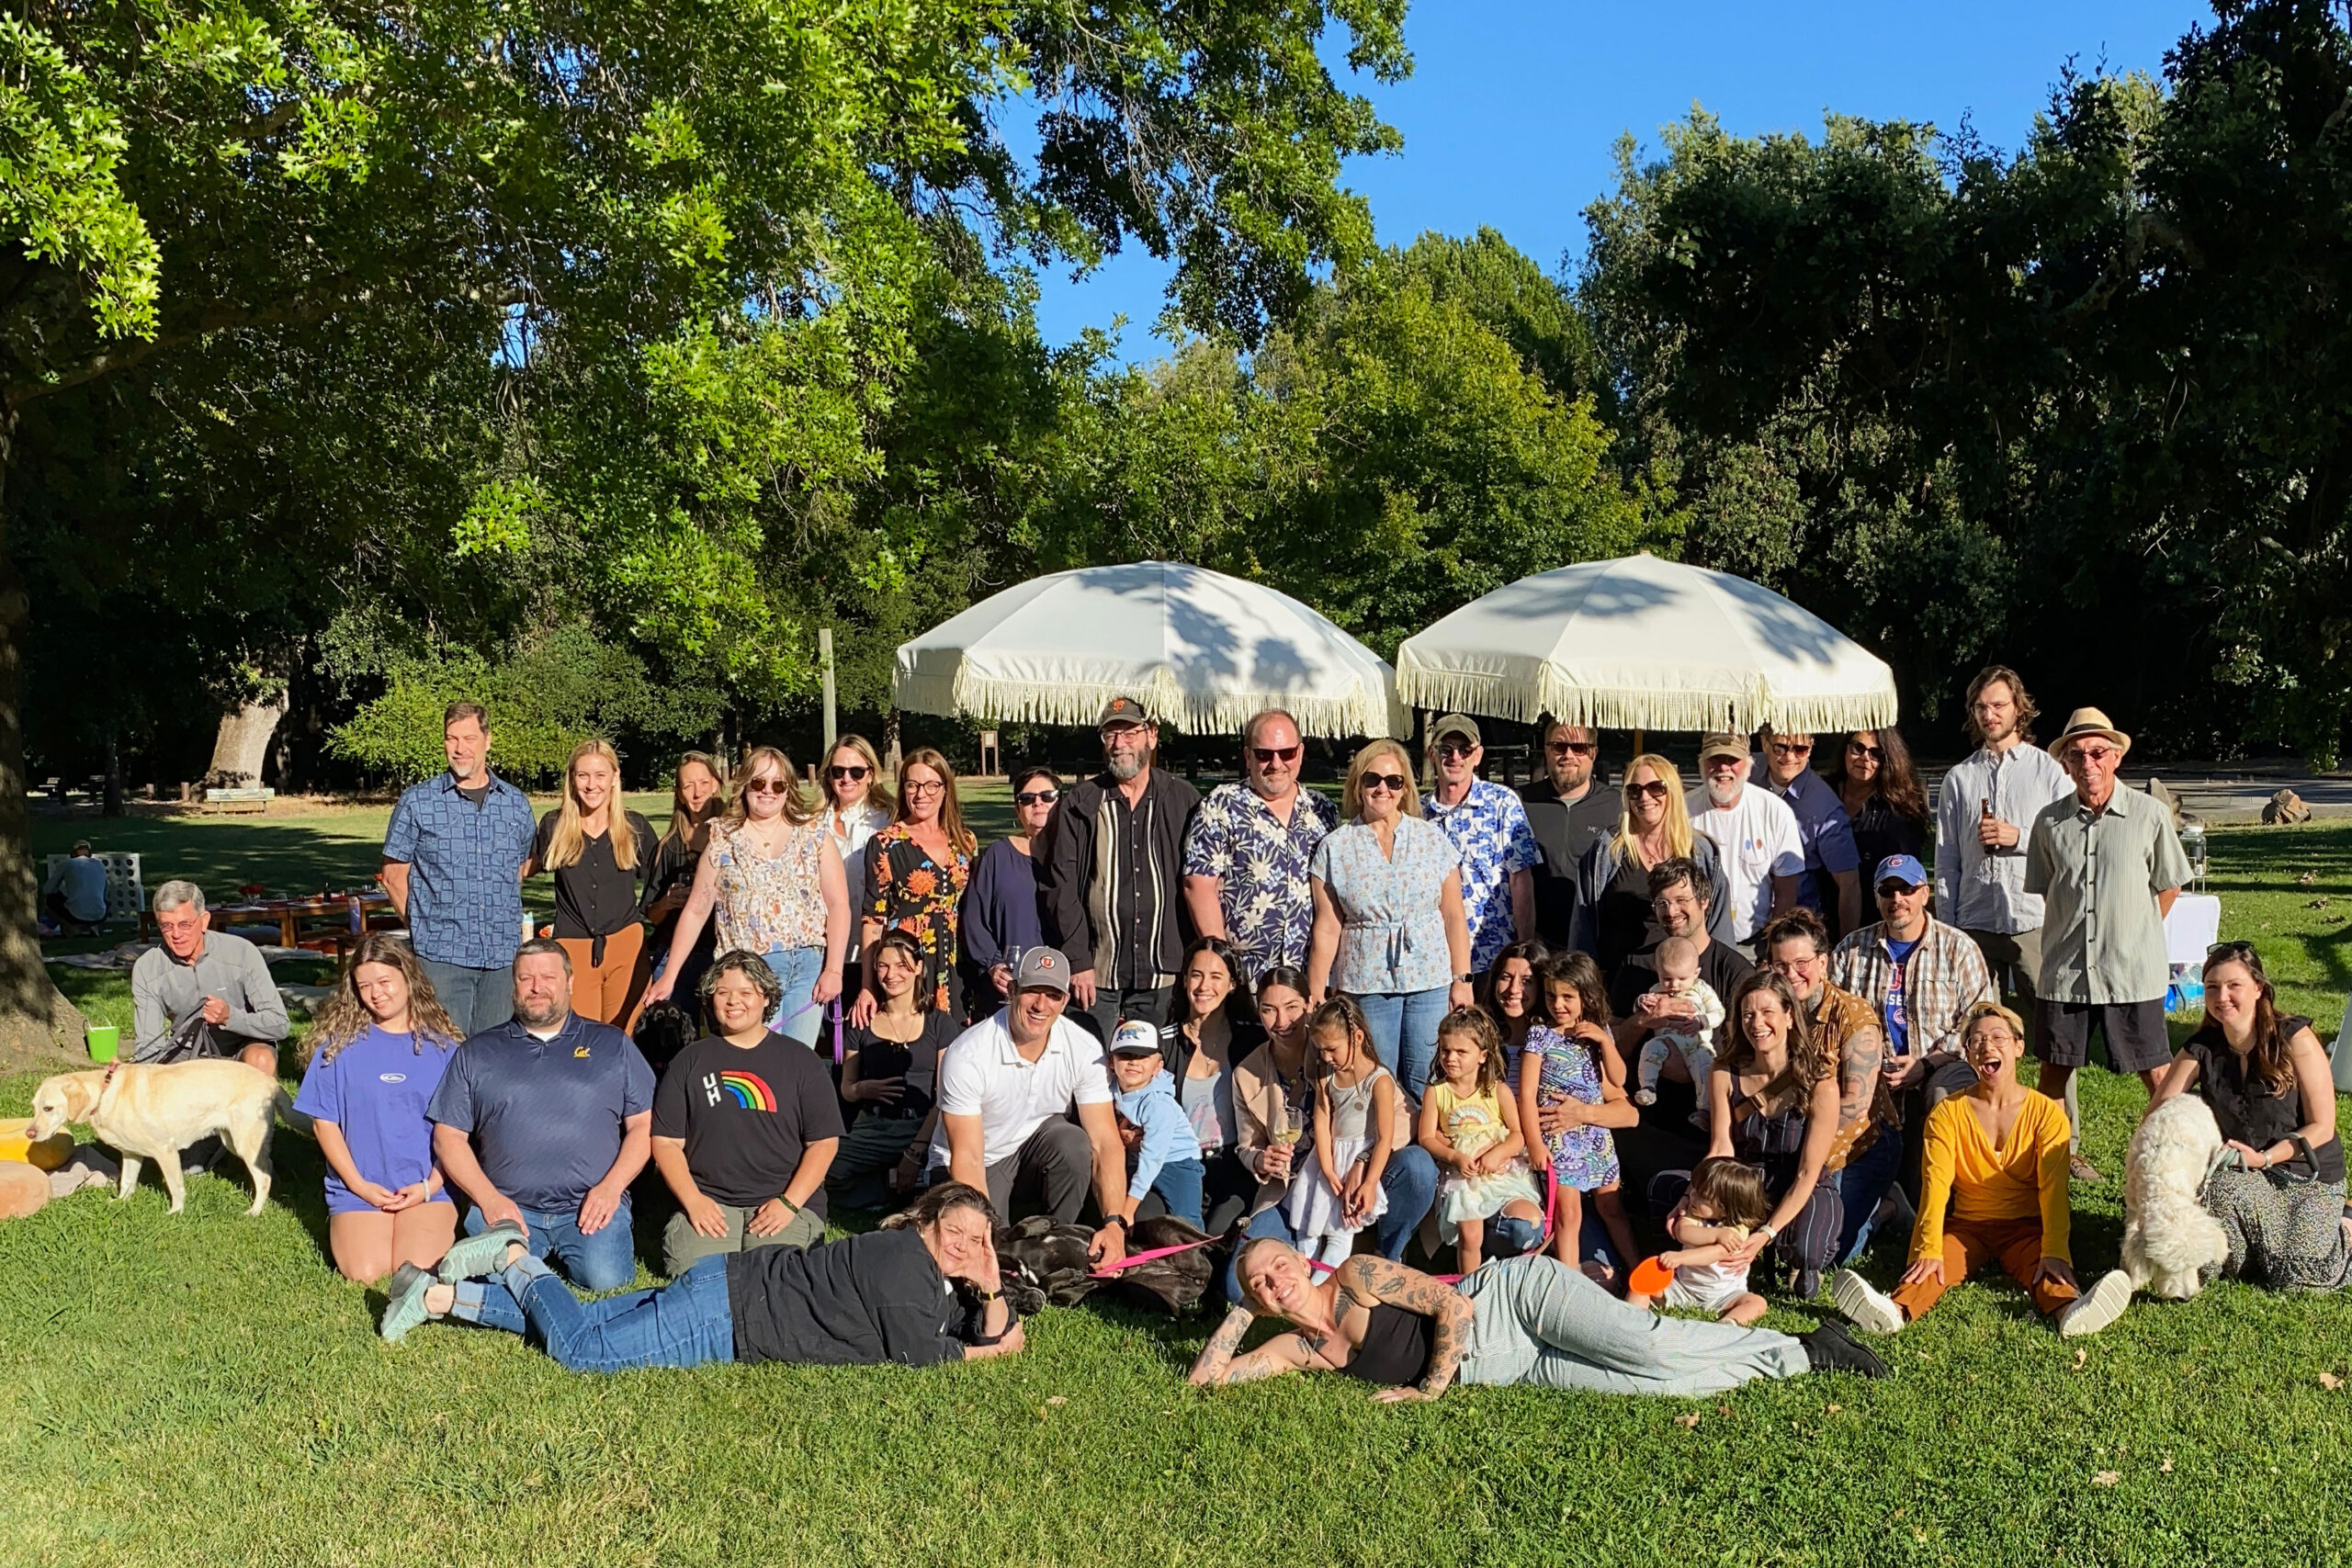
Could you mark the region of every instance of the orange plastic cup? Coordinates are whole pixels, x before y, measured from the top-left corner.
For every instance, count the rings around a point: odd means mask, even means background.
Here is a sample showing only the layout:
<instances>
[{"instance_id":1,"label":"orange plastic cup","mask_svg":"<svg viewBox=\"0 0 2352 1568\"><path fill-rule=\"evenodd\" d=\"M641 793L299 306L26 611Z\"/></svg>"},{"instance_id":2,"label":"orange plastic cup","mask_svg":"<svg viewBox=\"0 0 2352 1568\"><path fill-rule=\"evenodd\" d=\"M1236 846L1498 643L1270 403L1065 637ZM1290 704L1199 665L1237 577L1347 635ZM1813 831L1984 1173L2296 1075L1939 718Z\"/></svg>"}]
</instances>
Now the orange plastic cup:
<instances>
[{"instance_id":1,"label":"orange plastic cup","mask_svg":"<svg viewBox=\"0 0 2352 1568\"><path fill-rule=\"evenodd\" d=\"M1646 1296L1661 1295L1672 1282L1674 1271L1655 1256L1644 1260L1633 1269L1629 1281L1629 1291Z\"/></svg>"}]
</instances>

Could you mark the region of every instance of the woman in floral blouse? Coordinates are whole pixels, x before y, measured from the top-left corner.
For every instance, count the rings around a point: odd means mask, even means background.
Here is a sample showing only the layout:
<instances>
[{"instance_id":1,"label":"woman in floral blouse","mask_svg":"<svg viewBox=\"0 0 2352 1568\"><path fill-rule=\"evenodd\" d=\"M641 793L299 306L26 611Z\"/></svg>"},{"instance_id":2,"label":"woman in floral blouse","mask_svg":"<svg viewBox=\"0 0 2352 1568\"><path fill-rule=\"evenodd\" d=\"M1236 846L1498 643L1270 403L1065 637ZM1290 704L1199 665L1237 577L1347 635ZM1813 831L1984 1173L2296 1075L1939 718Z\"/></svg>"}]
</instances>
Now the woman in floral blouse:
<instances>
[{"instance_id":1,"label":"woman in floral blouse","mask_svg":"<svg viewBox=\"0 0 2352 1568\"><path fill-rule=\"evenodd\" d=\"M896 819L868 842L862 944L871 944L888 928L913 934L924 957L921 986L930 988L933 1010L961 1019L964 1015L956 968L958 910L967 882L976 840L962 824L952 769L938 751L925 748L910 754L900 767ZM863 1028L879 1004L870 987L862 991L852 1011L851 1022Z\"/></svg>"}]
</instances>

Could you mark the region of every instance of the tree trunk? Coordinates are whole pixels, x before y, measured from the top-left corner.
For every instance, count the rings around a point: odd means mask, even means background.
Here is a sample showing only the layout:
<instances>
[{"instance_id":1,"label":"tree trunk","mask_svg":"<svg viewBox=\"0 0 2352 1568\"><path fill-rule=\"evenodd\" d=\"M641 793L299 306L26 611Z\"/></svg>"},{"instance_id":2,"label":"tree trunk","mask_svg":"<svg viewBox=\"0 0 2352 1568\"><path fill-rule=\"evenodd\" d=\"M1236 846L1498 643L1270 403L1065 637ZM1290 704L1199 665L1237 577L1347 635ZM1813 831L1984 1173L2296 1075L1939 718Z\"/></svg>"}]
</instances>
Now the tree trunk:
<instances>
[{"instance_id":1,"label":"tree trunk","mask_svg":"<svg viewBox=\"0 0 2352 1568\"><path fill-rule=\"evenodd\" d=\"M881 761L884 773L895 779L899 771L902 759L900 745L900 711L894 706L885 710L883 725L883 751Z\"/></svg>"},{"instance_id":2,"label":"tree trunk","mask_svg":"<svg viewBox=\"0 0 2352 1568\"><path fill-rule=\"evenodd\" d=\"M102 817L118 818L125 815L123 782L118 734L109 727L106 742L106 765L102 803Z\"/></svg>"},{"instance_id":3,"label":"tree trunk","mask_svg":"<svg viewBox=\"0 0 2352 1568\"><path fill-rule=\"evenodd\" d=\"M22 728L23 669L20 650L28 623L29 597L6 545L5 533L0 533L0 1066L56 1066L80 1046L85 1023L47 975L36 929L40 880L32 857ZM0 408L0 477L6 477L17 417L13 408Z\"/></svg>"},{"instance_id":4,"label":"tree trunk","mask_svg":"<svg viewBox=\"0 0 2352 1568\"><path fill-rule=\"evenodd\" d=\"M221 715L207 783L217 788L250 788L259 786L271 741L289 705L289 692L282 687L264 702L244 701L234 710Z\"/></svg>"}]
</instances>

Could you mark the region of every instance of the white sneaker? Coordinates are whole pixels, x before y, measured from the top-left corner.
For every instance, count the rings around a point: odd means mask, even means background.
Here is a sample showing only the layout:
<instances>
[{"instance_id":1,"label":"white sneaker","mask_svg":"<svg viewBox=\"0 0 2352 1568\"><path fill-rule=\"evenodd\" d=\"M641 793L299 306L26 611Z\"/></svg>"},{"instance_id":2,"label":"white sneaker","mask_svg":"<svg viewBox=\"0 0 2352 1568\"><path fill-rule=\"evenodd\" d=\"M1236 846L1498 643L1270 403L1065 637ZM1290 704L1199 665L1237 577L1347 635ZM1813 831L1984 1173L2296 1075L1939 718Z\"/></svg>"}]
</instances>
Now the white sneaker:
<instances>
[{"instance_id":1,"label":"white sneaker","mask_svg":"<svg viewBox=\"0 0 2352 1568\"><path fill-rule=\"evenodd\" d=\"M1893 1335L1902 1330L1906 1321L1901 1307L1884 1293L1872 1287L1858 1271L1849 1269L1840 1270L1832 1280L1832 1296L1838 1310L1862 1332L1879 1335Z\"/></svg>"},{"instance_id":2,"label":"white sneaker","mask_svg":"<svg viewBox=\"0 0 2352 1568\"><path fill-rule=\"evenodd\" d=\"M2096 1334L2114 1323L2128 1306L2134 1292L2129 1273L2118 1268L2104 1275L2090 1291L2060 1313L2056 1325L2062 1337L2073 1338Z\"/></svg>"}]
</instances>

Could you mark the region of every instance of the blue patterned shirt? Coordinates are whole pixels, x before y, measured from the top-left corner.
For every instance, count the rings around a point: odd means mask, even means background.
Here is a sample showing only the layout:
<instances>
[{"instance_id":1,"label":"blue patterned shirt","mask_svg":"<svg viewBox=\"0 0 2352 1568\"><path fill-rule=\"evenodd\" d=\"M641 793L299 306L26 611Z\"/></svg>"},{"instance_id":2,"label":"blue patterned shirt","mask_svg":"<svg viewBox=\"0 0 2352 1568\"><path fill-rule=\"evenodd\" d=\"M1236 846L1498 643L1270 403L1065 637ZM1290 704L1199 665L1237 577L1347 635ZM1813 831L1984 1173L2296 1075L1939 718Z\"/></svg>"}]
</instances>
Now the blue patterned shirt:
<instances>
[{"instance_id":1,"label":"blue patterned shirt","mask_svg":"<svg viewBox=\"0 0 2352 1568\"><path fill-rule=\"evenodd\" d=\"M1474 780L1463 801L1451 808L1442 806L1433 794L1422 797L1423 814L1451 837L1461 855L1462 890L1472 948L1472 971L1484 973L1517 934L1509 885L1511 875L1542 864L1542 853L1521 801L1514 791L1487 780Z\"/></svg>"},{"instance_id":2,"label":"blue patterned shirt","mask_svg":"<svg viewBox=\"0 0 2352 1568\"><path fill-rule=\"evenodd\" d=\"M1220 879L1219 902L1228 937L1249 981L1277 964L1305 965L1314 921L1308 867L1315 849L1337 824L1337 809L1326 796L1301 788L1285 825L1244 782L1219 785L1205 797L1191 824L1183 851L1183 874Z\"/></svg>"},{"instance_id":3,"label":"blue patterned shirt","mask_svg":"<svg viewBox=\"0 0 2352 1568\"><path fill-rule=\"evenodd\" d=\"M1459 864L1459 853L1445 834L1425 820L1404 816L1395 825L1391 854L1383 855L1375 830L1360 820L1344 824L1324 837L1310 860L1311 875L1324 885L1343 924L1328 987L1358 996L1410 993L1448 987L1453 972L1440 902L1444 879Z\"/></svg>"},{"instance_id":4,"label":"blue patterned shirt","mask_svg":"<svg viewBox=\"0 0 2352 1568\"><path fill-rule=\"evenodd\" d=\"M520 942L522 906L519 873L531 850L537 824L524 792L487 773L489 790L479 807L459 793L455 776L446 773L404 790L390 819L383 858L410 866L407 913L412 946L420 958L467 968L493 969L511 964Z\"/></svg>"}]
</instances>

